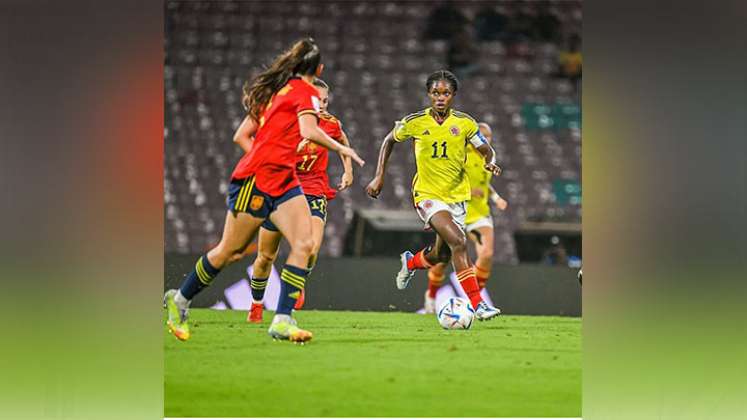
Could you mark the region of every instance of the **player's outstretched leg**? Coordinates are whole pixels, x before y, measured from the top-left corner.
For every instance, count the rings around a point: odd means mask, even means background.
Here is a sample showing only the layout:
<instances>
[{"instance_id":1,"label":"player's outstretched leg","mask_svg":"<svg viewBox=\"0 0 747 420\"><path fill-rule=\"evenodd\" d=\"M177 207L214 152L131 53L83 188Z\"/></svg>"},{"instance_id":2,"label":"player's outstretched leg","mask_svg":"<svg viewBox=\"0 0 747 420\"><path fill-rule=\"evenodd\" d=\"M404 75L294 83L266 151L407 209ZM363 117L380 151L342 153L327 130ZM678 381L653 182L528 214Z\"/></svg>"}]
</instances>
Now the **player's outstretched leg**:
<instances>
[{"instance_id":1,"label":"player's outstretched leg","mask_svg":"<svg viewBox=\"0 0 747 420\"><path fill-rule=\"evenodd\" d=\"M437 234L435 243L419 251L413 256L411 252L406 251L401 255L402 267L396 278L397 287L400 289L405 289L417 269L429 269L438 263L447 263L451 257L451 252L449 247L441 237Z\"/></svg>"},{"instance_id":2,"label":"player's outstretched leg","mask_svg":"<svg viewBox=\"0 0 747 420\"><path fill-rule=\"evenodd\" d=\"M311 222L313 245L307 268L310 272L314 269L324 236L324 231L326 223L326 203L323 207L325 210L321 214L312 212ZM298 310L302 309L305 303L305 287L301 292L294 306L294 310ZM309 198L307 195L307 202Z\"/></svg>"},{"instance_id":3,"label":"player's outstretched leg","mask_svg":"<svg viewBox=\"0 0 747 420\"><path fill-rule=\"evenodd\" d=\"M290 253L281 274L281 287L277 310L269 329L268 334L273 338L303 343L312 339L312 333L298 327L291 315L296 302L305 286L306 280L309 274L308 265L313 246L310 211L306 199L303 195L297 195L281 203L277 210L271 214L271 220L287 240L291 248Z\"/></svg>"},{"instance_id":4,"label":"player's outstretched leg","mask_svg":"<svg viewBox=\"0 0 747 420\"><path fill-rule=\"evenodd\" d=\"M429 245L429 246L419 251L414 255L409 251L405 251L400 255L401 261L401 266L400 270L397 274L395 281L398 289L405 289L414 275L416 270L421 269L428 269L440 260L432 256L434 253L434 246Z\"/></svg>"},{"instance_id":5,"label":"player's outstretched leg","mask_svg":"<svg viewBox=\"0 0 747 420\"><path fill-rule=\"evenodd\" d=\"M433 228L448 246L451 252L452 262L459 282L475 310L475 315L478 320L488 320L500 314L500 310L489 305L482 300L474 268L471 263L467 252L466 235L460 226L456 224L450 213L446 211L440 211L433 215L429 222Z\"/></svg>"},{"instance_id":6,"label":"player's outstretched leg","mask_svg":"<svg viewBox=\"0 0 747 420\"><path fill-rule=\"evenodd\" d=\"M226 218L223 235L219 244L197 260L193 270L188 274L178 290L169 290L164 297L164 304L167 309L168 318L167 323L170 332L178 339L184 341L191 337L188 321L188 314L191 301L198 293L211 284L213 280L225 266L243 257L243 252L255 234L262 220L245 213L228 211Z\"/></svg>"},{"instance_id":7,"label":"player's outstretched leg","mask_svg":"<svg viewBox=\"0 0 747 420\"><path fill-rule=\"evenodd\" d=\"M272 265L276 259L282 235L277 230L267 219L260 228L257 251L257 256L253 265L252 274L250 281L250 285L252 297L252 302L247 319L248 323L261 323L263 319L263 299L268 280L272 270Z\"/></svg>"}]
</instances>

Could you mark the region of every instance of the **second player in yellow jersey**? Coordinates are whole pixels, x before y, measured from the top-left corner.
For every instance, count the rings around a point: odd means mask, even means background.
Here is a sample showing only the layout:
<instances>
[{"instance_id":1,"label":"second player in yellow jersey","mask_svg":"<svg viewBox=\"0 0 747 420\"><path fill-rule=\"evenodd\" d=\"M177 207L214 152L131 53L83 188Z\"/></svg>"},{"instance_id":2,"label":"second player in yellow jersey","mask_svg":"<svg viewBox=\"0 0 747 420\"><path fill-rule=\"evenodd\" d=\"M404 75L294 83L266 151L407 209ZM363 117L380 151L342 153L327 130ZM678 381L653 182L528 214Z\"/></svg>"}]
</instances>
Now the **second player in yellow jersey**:
<instances>
[{"instance_id":1,"label":"second player in yellow jersey","mask_svg":"<svg viewBox=\"0 0 747 420\"><path fill-rule=\"evenodd\" d=\"M492 174L484 169L484 162L482 157L474 147L468 147L467 158L465 167L471 190L471 196L467 204L467 213L465 223L469 225L485 217L490 216L490 209L488 201L489 196L490 182Z\"/></svg>"}]
</instances>

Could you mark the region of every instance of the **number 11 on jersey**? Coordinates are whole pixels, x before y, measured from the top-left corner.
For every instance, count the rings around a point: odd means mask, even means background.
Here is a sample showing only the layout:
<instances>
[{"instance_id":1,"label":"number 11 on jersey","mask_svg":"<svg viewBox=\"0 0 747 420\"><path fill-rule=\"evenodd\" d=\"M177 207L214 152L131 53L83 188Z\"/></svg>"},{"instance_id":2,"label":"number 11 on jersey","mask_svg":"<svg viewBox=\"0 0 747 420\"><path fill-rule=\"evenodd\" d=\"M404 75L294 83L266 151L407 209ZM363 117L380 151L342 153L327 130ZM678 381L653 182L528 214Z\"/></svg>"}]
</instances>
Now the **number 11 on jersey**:
<instances>
[{"instance_id":1,"label":"number 11 on jersey","mask_svg":"<svg viewBox=\"0 0 747 420\"><path fill-rule=\"evenodd\" d=\"M439 157L438 150L438 146L439 146L437 141L436 141L432 143L433 151L432 158L448 158L447 153L447 143L448 142L444 141L441 143L441 154Z\"/></svg>"}]
</instances>

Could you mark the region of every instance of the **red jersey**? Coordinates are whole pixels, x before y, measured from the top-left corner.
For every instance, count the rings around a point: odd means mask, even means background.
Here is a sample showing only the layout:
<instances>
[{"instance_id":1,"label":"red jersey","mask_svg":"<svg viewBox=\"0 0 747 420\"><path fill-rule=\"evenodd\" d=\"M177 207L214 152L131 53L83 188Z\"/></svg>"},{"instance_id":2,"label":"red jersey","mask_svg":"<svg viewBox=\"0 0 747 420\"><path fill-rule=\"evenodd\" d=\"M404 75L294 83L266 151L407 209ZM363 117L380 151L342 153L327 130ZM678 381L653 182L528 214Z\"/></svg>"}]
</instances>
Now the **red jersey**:
<instances>
[{"instance_id":1,"label":"red jersey","mask_svg":"<svg viewBox=\"0 0 747 420\"><path fill-rule=\"evenodd\" d=\"M306 143L296 156L296 171L301 183L305 195L324 196L330 201L336 196L336 190L330 187L327 172L329 154L328 149L315 143L307 140ZM319 127L333 139L338 140L342 137L341 124L335 117L329 114L320 114Z\"/></svg>"},{"instance_id":2,"label":"red jersey","mask_svg":"<svg viewBox=\"0 0 747 420\"><path fill-rule=\"evenodd\" d=\"M315 87L299 78L293 78L275 94L262 112L251 150L241 158L231 175L231 179L242 179L255 175L255 185L263 192L271 196L279 196L300 184L295 170L296 148L301 139L298 116L308 113L317 115L319 106L318 92Z\"/></svg>"}]
</instances>

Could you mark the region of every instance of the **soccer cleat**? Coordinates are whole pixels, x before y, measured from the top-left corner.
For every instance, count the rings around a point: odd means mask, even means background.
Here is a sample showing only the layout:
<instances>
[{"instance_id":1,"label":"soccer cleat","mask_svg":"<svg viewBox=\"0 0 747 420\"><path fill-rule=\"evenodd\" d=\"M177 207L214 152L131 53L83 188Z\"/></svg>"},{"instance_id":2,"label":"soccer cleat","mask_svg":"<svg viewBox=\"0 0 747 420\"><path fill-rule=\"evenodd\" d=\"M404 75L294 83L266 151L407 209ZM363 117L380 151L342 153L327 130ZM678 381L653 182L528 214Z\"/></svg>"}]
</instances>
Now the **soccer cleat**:
<instances>
[{"instance_id":1,"label":"soccer cleat","mask_svg":"<svg viewBox=\"0 0 747 420\"><path fill-rule=\"evenodd\" d=\"M178 339L182 341L188 340L191 336L188 321L188 304L181 308L174 298L178 290L173 289L168 291L167 291L164 297L164 306L166 307L168 316L167 325L170 333L174 335Z\"/></svg>"},{"instance_id":2,"label":"soccer cleat","mask_svg":"<svg viewBox=\"0 0 747 420\"><path fill-rule=\"evenodd\" d=\"M500 314L500 309L492 307L485 302L481 301L475 310L475 317L480 321L488 320Z\"/></svg>"},{"instance_id":3,"label":"soccer cleat","mask_svg":"<svg viewBox=\"0 0 747 420\"><path fill-rule=\"evenodd\" d=\"M247 323L261 323L263 319L263 303L257 303L253 302L250 309L247 319Z\"/></svg>"},{"instance_id":4,"label":"soccer cleat","mask_svg":"<svg viewBox=\"0 0 747 420\"><path fill-rule=\"evenodd\" d=\"M434 314L435 312L435 298L430 297L429 291L427 289L425 293L424 308L424 312L427 314Z\"/></svg>"},{"instance_id":5,"label":"soccer cleat","mask_svg":"<svg viewBox=\"0 0 747 420\"><path fill-rule=\"evenodd\" d=\"M282 340L288 340L292 342L303 343L312 339L313 335L311 332L302 329L296 326L295 320L291 319L290 321L281 321L272 323L268 330L268 334L275 339Z\"/></svg>"},{"instance_id":6,"label":"soccer cleat","mask_svg":"<svg viewBox=\"0 0 747 420\"><path fill-rule=\"evenodd\" d=\"M299 310L303 307L305 300L305 291L306 290L302 289L293 309L295 310Z\"/></svg>"},{"instance_id":7,"label":"soccer cleat","mask_svg":"<svg viewBox=\"0 0 747 420\"><path fill-rule=\"evenodd\" d=\"M409 282L414 275L416 270L408 270L408 261L413 258L413 254L409 251L405 251L400 255L402 264L401 268L396 277L396 285L398 289L402 290L406 288Z\"/></svg>"}]
</instances>

